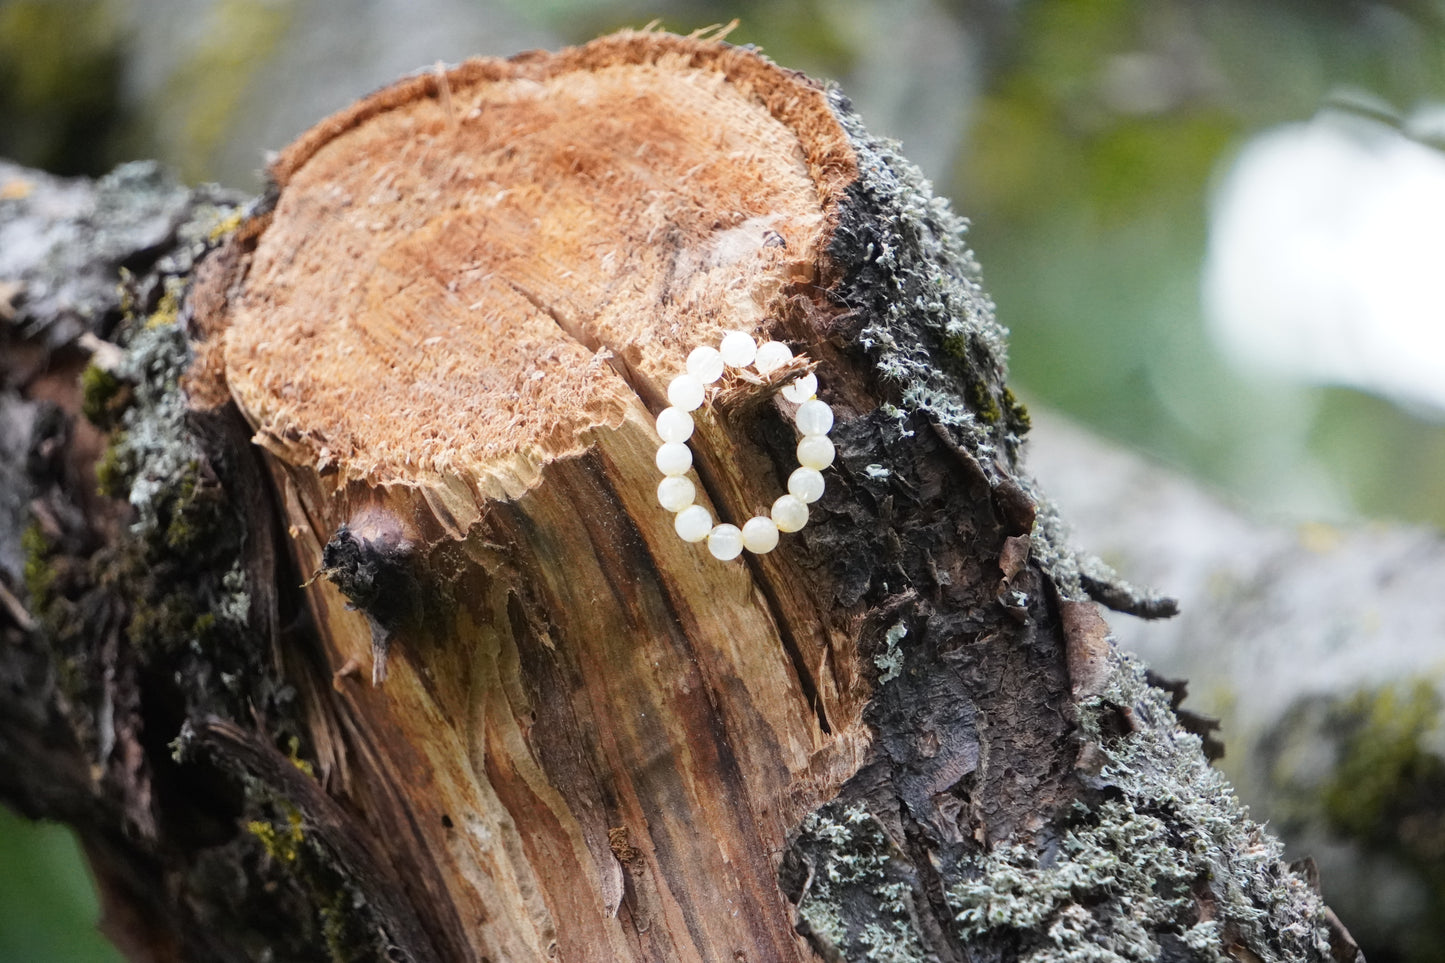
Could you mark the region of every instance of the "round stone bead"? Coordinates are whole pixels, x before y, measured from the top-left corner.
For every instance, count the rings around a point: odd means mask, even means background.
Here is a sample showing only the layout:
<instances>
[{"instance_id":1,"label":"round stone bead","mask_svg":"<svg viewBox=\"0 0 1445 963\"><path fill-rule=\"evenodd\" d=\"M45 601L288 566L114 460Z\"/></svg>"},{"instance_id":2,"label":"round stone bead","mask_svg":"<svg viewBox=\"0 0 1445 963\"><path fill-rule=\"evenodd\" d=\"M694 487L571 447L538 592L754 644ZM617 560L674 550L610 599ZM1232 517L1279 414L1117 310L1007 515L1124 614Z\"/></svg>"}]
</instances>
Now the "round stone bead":
<instances>
[{"instance_id":1,"label":"round stone bead","mask_svg":"<svg viewBox=\"0 0 1445 963\"><path fill-rule=\"evenodd\" d=\"M657 491L657 498L660 505L665 509L672 512L679 512L693 504L696 494L695 486L692 481L685 477L679 476L670 476L664 478L659 484Z\"/></svg>"},{"instance_id":2,"label":"round stone bead","mask_svg":"<svg viewBox=\"0 0 1445 963\"><path fill-rule=\"evenodd\" d=\"M685 474L691 467L693 460L692 450L684 443L669 442L659 446L655 459L657 467L666 476L679 476Z\"/></svg>"},{"instance_id":3,"label":"round stone bead","mask_svg":"<svg viewBox=\"0 0 1445 963\"><path fill-rule=\"evenodd\" d=\"M696 378L705 385L714 383L721 377L725 369L723 358L718 350L710 346L700 346L692 351L687 358L686 367L687 373Z\"/></svg>"},{"instance_id":4,"label":"round stone bead","mask_svg":"<svg viewBox=\"0 0 1445 963\"><path fill-rule=\"evenodd\" d=\"M741 531L744 548L755 554L764 554L774 549L779 542L779 531L777 526L769 517L755 516L743 524Z\"/></svg>"},{"instance_id":5,"label":"round stone bead","mask_svg":"<svg viewBox=\"0 0 1445 963\"><path fill-rule=\"evenodd\" d=\"M782 342L774 341L767 341L757 348L754 364L759 374L766 375L777 369L793 359L793 353L790 347Z\"/></svg>"},{"instance_id":6,"label":"round stone bead","mask_svg":"<svg viewBox=\"0 0 1445 963\"><path fill-rule=\"evenodd\" d=\"M745 367L753 363L757 348L755 340L749 335L740 331L732 331L723 337L719 348L722 359L728 365L734 367Z\"/></svg>"},{"instance_id":7,"label":"round stone bead","mask_svg":"<svg viewBox=\"0 0 1445 963\"><path fill-rule=\"evenodd\" d=\"M683 374L676 377L670 382L667 393L668 399L672 406L686 412L694 411L702 405L705 397L705 390L703 382L695 376L688 374Z\"/></svg>"},{"instance_id":8,"label":"round stone bead","mask_svg":"<svg viewBox=\"0 0 1445 963\"><path fill-rule=\"evenodd\" d=\"M795 415L795 423L800 433L806 436L821 435L826 435L833 425L834 417L830 406L819 400L814 399L802 402Z\"/></svg>"},{"instance_id":9,"label":"round stone bead","mask_svg":"<svg viewBox=\"0 0 1445 963\"><path fill-rule=\"evenodd\" d=\"M771 510L771 518L781 532L796 532L802 529L807 524L809 512L806 504L794 495L788 494L779 497L774 503Z\"/></svg>"},{"instance_id":10,"label":"round stone bead","mask_svg":"<svg viewBox=\"0 0 1445 963\"><path fill-rule=\"evenodd\" d=\"M676 514L674 524L675 530L679 537L690 543L700 542L708 537L713 527L711 515L705 507L693 503Z\"/></svg>"},{"instance_id":11,"label":"round stone bead","mask_svg":"<svg viewBox=\"0 0 1445 963\"><path fill-rule=\"evenodd\" d=\"M784 387L780 392L785 399L791 402L800 404L813 397L817 390L818 384L816 376L811 372L798 378Z\"/></svg>"},{"instance_id":12,"label":"round stone bead","mask_svg":"<svg viewBox=\"0 0 1445 963\"><path fill-rule=\"evenodd\" d=\"M742 531L736 526L724 523L716 526L707 537L708 549L713 556L724 561L735 559L742 552L744 545Z\"/></svg>"},{"instance_id":13,"label":"round stone bead","mask_svg":"<svg viewBox=\"0 0 1445 963\"><path fill-rule=\"evenodd\" d=\"M797 458L800 466L820 471L830 466L835 458L835 445L826 435L805 435L797 444Z\"/></svg>"},{"instance_id":14,"label":"round stone bead","mask_svg":"<svg viewBox=\"0 0 1445 963\"><path fill-rule=\"evenodd\" d=\"M815 502L821 497L825 489L825 483L822 475L815 469L800 467L791 474L788 481L788 489L790 494L796 497L801 501L808 504Z\"/></svg>"},{"instance_id":15,"label":"round stone bead","mask_svg":"<svg viewBox=\"0 0 1445 963\"><path fill-rule=\"evenodd\" d=\"M687 412L675 407L669 407L660 412L657 418L657 432L664 442L673 443L684 443L691 437L694 427L693 419Z\"/></svg>"}]
</instances>

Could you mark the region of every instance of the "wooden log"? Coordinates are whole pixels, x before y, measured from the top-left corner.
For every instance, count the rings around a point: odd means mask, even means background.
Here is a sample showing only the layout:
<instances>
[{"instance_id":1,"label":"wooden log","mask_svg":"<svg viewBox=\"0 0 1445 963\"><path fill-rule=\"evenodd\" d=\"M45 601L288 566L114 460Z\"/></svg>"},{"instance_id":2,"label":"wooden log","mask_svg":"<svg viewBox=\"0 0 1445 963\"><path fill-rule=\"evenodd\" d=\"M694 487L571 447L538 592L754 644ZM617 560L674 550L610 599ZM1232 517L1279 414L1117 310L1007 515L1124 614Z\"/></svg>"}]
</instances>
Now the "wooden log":
<instances>
[{"instance_id":1,"label":"wooden log","mask_svg":"<svg viewBox=\"0 0 1445 963\"><path fill-rule=\"evenodd\" d=\"M860 610L840 610L793 547L725 565L673 532L673 516L657 505L654 416L690 350L735 329L786 339L824 365L830 400L865 412L878 407L812 319L830 220L856 170L822 89L743 50L655 35L630 35L555 56L474 63L387 89L306 134L275 163L276 207L254 223L232 272L212 281L228 292L206 355L255 430L284 499L301 570L326 574L309 589L331 666L364 665L325 706L369 752L339 745L322 770L341 796L359 800L386 860L442 882L428 908L433 929L453 932L477 957L585 959L805 958L775 874L788 831L858 769L868 740L855 632ZM693 445L705 505L740 524L781 496L792 445L780 404L745 404L778 388L738 381L700 418Z\"/></svg>"},{"instance_id":2,"label":"wooden log","mask_svg":"<svg viewBox=\"0 0 1445 963\"><path fill-rule=\"evenodd\" d=\"M575 49L415 76L319 124L275 161L275 187L198 270L183 313L197 357L185 381L191 427L212 425L207 457L248 522L245 575L253 660L264 649L273 673L251 664L220 700L187 662L181 758L213 761L242 780L240 805L274 864L312 868L304 881L333 954L452 960L966 960L1351 958L1316 895L1242 811L1138 667L1118 659L1053 518L1018 465L1026 415L1005 388L1002 337L957 219L892 147L868 137L840 94L718 40L627 32ZM739 523L769 508L795 465L794 407L776 389L811 366L836 417L837 460L807 525L769 553L723 562L678 537L657 499L655 416L689 353L733 329L785 342L806 359L764 378L731 377L697 418L695 480L711 516ZM154 830L143 849L200 895L166 904L115 872L116 901L145 905L150 928L180 927L220 891ZM244 414L289 536L290 562L270 556L265 495L228 427ZM291 570L307 578L304 620L283 631ZM1107 585L1113 603L1148 612L1159 604ZM140 653L141 695L166 657ZM290 749L272 709L298 719ZM99 852L124 862L135 855L109 839ZM126 795L149 800L144 765Z\"/></svg>"}]
</instances>

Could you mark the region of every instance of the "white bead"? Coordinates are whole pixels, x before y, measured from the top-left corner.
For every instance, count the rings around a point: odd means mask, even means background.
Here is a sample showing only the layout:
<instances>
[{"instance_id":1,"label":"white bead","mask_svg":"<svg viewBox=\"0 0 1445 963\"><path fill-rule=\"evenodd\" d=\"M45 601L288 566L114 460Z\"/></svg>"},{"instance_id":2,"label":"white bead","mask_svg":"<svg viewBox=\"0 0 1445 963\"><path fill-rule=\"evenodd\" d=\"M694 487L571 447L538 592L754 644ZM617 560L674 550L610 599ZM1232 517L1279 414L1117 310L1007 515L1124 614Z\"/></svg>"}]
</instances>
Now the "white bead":
<instances>
[{"instance_id":1,"label":"white bead","mask_svg":"<svg viewBox=\"0 0 1445 963\"><path fill-rule=\"evenodd\" d=\"M815 374L809 373L798 378L784 387L780 392L786 400L795 403L802 403L813 397L817 390L818 382Z\"/></svg>"},{"instance_id":2,"label":"white bead","mask_svg":"<svg viewBox=\"0 0 1445 963\"><path fill-rule=\"evenodd\" d=\"M667 443L659 446L656 457L656 465L663 474L669 476L679 476L685 474L691 467L693 460L692 452L688 445L681 443Z\"/></svg>"},{"instance_id":3,"label":"white bead","mask_svg":"<svg viewBox=\"0 0 1445 963\"><path fill-rule=\"evenodd\" d=\"M806 504L793 495L789 494L779 497L774 503L771 510L771 518L781 532L795 532L800 530L807 524L809 512Z\"/></svg>"},{"instance_id":4,"label":"white bead","mask_svg":"<svg viewBox=\"0 0 1445 963\"><path fill-rule=\"evenodd\" d=\"M764 554L774 549L779 542L779 531L777 526L769 517L755 516L747 521L741 528L743 547L754 554Z\"/></svg>"},{"instance_id":5,"label":"white bead","mask_svg":"<svg viewBox=\"0 0 1445 963\"><path fill-rule=\"evenodd\" d=\"M749 335L740 331L733 331L725 335L720 344L720 353L723 361L728 365L734 367L745 367L753 363L757 348L755 340Z\"/></svg>"},{"instance_id":6,"label":"white bead","mask_svg":"<svg viewBox=\"0 0 1445 963\"><path fill-rule=\"evenodd\" d=\"M675 407L683 411L690 412L700 407L705 399L705 389L701 380L689 374L683 374L676 377L670 382L667 392L669 402Z\"/></svg>"},{"instance_id":7,"label":"white bead","mask_svg":"<svg viewBox=\"0 0 1445 963\"><path fill-rule=\"evenodd\" d=\"M774 341L767 341L758 347L754 363L759 374L766 375L792 360L793 356L791 348L782 342Z\"/></svg>"},{"instance_id":8,"label":"white bead","mask_svg":"<svg viewBox=\"0 0 1445 963\"><path fill-rule=\"evenodd\" d=\"M835 458L835 447L832 441L825 435L805 435L799 442L797 448L797 458L800 466L821 471L831 465Z\"/></svg>"},{"instance_id":9,"label":"white bead","mask_svg":"<svg viewBox=\"0 0 1445 963\"><path fill-rule=\"evenodd\" d=\"M788 483L789 493L805 503L812 503L817 501L822 495L825 489L825 483L823 477L816 469L800 467L791 474Z\"/></svg>"},{"instance_id":10,"label":"white bead","mask_svg":"<svg viewBox=\"0 0 1445 963\"><path fill-rule=\"evenodd\" d=\"M738 527L730 524L718 524L707 537L708 548L713 556L723 561L732 560L741 554L744 545L742 533Z\"/></svg>"},{"instance_id":11,"label":"white bead","mask_svg":"<svg viewBox=\"0 0 1445 963\"><path fill-rule=\"evenodd\" d=\"M687 358L686 367L687 372L705 385L714 383L721 377L725 369L725 364L719 351L711 346L700 346L692 351Z\"/></svg>"},{"instance_id":12,"label":"white bead","mask_svg":"<svg viewBox=\"0 0 1445 963\"><path fill-rule=\"evenodd\" d=\"M694 543L699 542L708 537L713 527L711 515L705 507L694 504L678 512L675 518L674 527L678 536L687 542Z\"/></svg>"},{"instance_id":13,"label":"white bead","mask_svg":"<svg viewBox=\"0 0 1445 963\"><path fill-rule=\"evenodd\" d=\"M677 443L684 443L691 437L694 427L693 419L687 412L675 407L669 407L660 412L657 418L657 432L664 442Z\"/></svg>"},{"instance_id":14,"label":"white bead","mask_svg":"<svg viewBox=\"0 0 1445 963\"><path fill-rule=\"evenodd\" d=\"M795 416L795 423L799 431L805 436L814 435L826 435L833 425L834 419L831 407L822 401L814 399L803 402L798 409Z\"/></svg>"},{"instance_id":15,"label":"white bead","mask_svg":"<svg viewBox=\"0 0 1445 963\"><path fill-rule=\"evenodd\" d=\"M657 498L660 505L665 509L672 512L680 512L695 502L696 491L693 482L686 477L676 476L670 476L663 479L659 484L657 491Z\"/></svg>"}]
</instances>

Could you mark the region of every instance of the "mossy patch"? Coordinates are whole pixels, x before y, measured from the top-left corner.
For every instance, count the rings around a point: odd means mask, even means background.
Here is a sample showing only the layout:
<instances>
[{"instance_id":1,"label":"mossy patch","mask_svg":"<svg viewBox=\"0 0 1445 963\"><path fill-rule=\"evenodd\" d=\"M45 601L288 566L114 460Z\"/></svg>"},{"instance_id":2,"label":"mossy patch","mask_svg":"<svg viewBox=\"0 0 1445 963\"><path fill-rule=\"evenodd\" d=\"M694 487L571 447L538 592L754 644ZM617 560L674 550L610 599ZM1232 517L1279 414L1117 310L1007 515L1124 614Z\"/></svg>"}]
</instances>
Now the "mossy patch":
<instances>
[{"instance_id":1,"label":"mossy patch","mask_svg":"<svg viewBox=\"0 0 1445 963\"><path fill-rule=\"evenodd\" d=\"M1431 738L1442 734L1442 701L1433 684L1421 679L1413 684L1361 691L1333 710L1328 724L1338 738L1338 760L1322 793L1323 809L1333 830L1360 841L1391 846L1405 853L1415 852L1426 862L1445 862L1445 760L1430 750Z\"/></svg>"},{"instance_id":2,"label":"mossy patch","mask_svg":"<svg viewBox=\"0 0 1445 963\"><path fill-rule=\"evenodd\" d=\"M1396 897L1387 911L1369 902L1379 896L1348 890L1339 897L1357 917L1374 913L1389 922L1371 922L1359 936L1394 951L1404 963L1418 963L1438 959L1440 946L1445 945L1445 703L1433 679L1419 678L1330 697L1317 697L1292 709L1267 752L1273 754L1281 818L1297 831L1321 830L1355 847L1378 883L1388 883Z\"/></svg>"},{"instance_id":3,"label":"mossy patch","mask_svg":"<svg viewBox=\"0 0 1445 963\"><path fill-rule=\"evenodd\" d=\"M308 933L309 950L318 958L320 948L333 963L387 960L383 938L379 943L375 920L360 889L336 868L334 859L314 833L308 831L304 815L298 807L260 783L248 780L247 795L250 806L258 812L258 817L246 821L247 834L264 855L259 877L276 876L288 890L296 905L308 917L301 923Z\"/></svg>"},{"instance_id":4,"label":"mossy patch","mask_svg":"<svg viewBox=\"0 0 1445 963\"><path fill-rule=\"evenodd\" d=\"M903 410L925 414L959 432L981 456L1000 449L1012 457L1018 447L1018 432L996 400L1005 375L1005 332L995 319L994 306L980 282L981 269L964 239L968 225L897 150L897 144L870 137L841 93L832 91L832 108L857 152L860 175L832 238L829 255L847 274L836 295L862 320L853 338L873 364L881 386ZM991 464L993 457L980 457L981 463Z\"/></svg>"},{"instance_id":5,"label":"mossy patch","mask_svg":"<svg viewBox=\"0 0 1445 963\"><path fill-rule=\"evenodd\" d=\"M940 946L936 920L952 928L945 937L971 959L1036 963L1213 963L1244 959L1273 963L1324 963L1333 959L1324 904L1303 873L1284 864L1282 844L1249 818L1221 774L1206 763L1198 738L1179 727L1166 694L1148 685L1141 666L1122 659L1103 694L1082 706L1079 734L1096 764L1087 766L1087 790L1057 826L992 849L971 844L925 864L903 852L897 813L869 810L876 802L830 802L806 819L784 861L781 884L800 911L801 931L826 959L908 961L933 959L921 948Z\"/></svg>"},{"instance_id":6,"label":"mossy patch","mask_svg":"<svg viewBox=\"0 0 1445 963\"><path fill-rule=\"evenodd\" d=\"M261 844L271 858L283 864L295 864L299 858L304 837L301 814L294 806L286 805L284 819L280 821L252 820L247 823L247 829Z\"/></svg>"},{"instance_id":7,"label":"mossy patch","mask_svg":"<svg viewBox=\"0 0 1445 963\"><path fill-rule=\"evenodd\" d=\"M112 584L124 583L132 607L126 637L147 658L189 647L199 654L223 638L243 652L250 597L239 562L244 556L246 531L212 457L189 422L187 403L178 384L189 361L189 350L177 322L182 293L180 281L168 284L153 313L129 321L123 335L127 349L115 379L129 386L131 399L97 468L97 486L102 493L127 500L133 513L127 536L103 559L96 577ZM259 671L264 658L252 663Z\"/></svg>"},{"instance_id":8,"label":"mossy patch","mask_svg":"<svg viewBox=\"0 0 1445 963\"><path fill-rule=\"evenodd\" d=\"M94 424L104 430L112 427L128 401L125 383L112 372L93 362L85 368L81 376L82 400L82 414Z\"/></svg>"}]
</instances>

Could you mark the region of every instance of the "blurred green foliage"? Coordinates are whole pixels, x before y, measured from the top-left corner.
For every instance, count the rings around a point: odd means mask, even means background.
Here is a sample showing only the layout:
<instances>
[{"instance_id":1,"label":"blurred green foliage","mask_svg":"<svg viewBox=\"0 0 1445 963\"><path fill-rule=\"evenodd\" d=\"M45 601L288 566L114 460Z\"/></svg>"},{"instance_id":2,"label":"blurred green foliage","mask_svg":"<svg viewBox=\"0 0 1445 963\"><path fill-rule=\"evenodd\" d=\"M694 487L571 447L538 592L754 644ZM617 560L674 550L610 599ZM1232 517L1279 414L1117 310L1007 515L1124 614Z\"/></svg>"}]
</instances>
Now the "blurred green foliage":
<instances>
[{"instance_id":1,"label":"blurred green foliage","mask_svg":"<svg viewBox=\"0 0 1445 963\"><path fill-rule=\"evenodd\" d=\"M238 112L244 109L244 95L253 76L263 68L290 24L291 5L250 0L218 0L205 12L206 26L195 46L182 58L164 86L169 112L177 118L178 133L171 162L178 167L182 177L193 182L215 178L207 164L230 133Z\"/></svg>"},{"instance_id":2,"label":"blurred green foliage","mask_svg":"<svg viewBox=\"0 0 1445 963\"><path fill-rule=\"evenodd\" d=\"M1242 502L1291 516L1360 514L1445 524L1438 468L1445 459L1445 428L1356 392L1272 384L1237 375L1220 359L1203 328L1198 274L1207 238L1207 204L1212 181L1246 137L1270 125L1308 118L1339 89L1361 89L1402 107L1445 96L1445 45L1437 14L1422 15L1426 5L1105 0L1025 4L1016 50L982 97L954 192L975 222L974 240L1002 320L1010 327L1013 375L1031 396L1231 492Z\"/></svg>"},{"instance_id":3,"label":"blurred green foliage","mask_svg":"<svg viewBox=\"0 0 1445 963\"><path fill-rule=\"evenodd\" d=\"M43 963L49 961L72 963L109 963L123 958L96 930L99 907L72 833L60 825L29 823L0 804L0 963Z\"/></svg>"},{"instance_id":4,"label":"blurred green foliage","mask_svg":"<svg viewBox=\"0 0 1445 963\"><path fill-rule=\"evenodd\" d=\"M118 160L117 146L134 119L121 100L125 50L123 37L107 0L56 3L51 0L6 0L0 4L0 156L60 174L98 174Z\"/></svg>"},{"instance_id":5,"label":"blurred green foliage","mask_svg":"<svg viewBox=\"0 0 1445 963\"><path fill-rule=\"evenodd\" d=\"M1435 963L1445 942L1445 716L1437 678L1420 678L1303 699L1291 707L1262 748L1271 768L1274 825L1286 835L1350 840L1361 853L1352 867L1360 879L1345 881L1326 873L1323 880L1326 898L1348 923L1372 963ZM1340 892L1349 894L1342 905Z\"/></svg>"}]
</instances>

